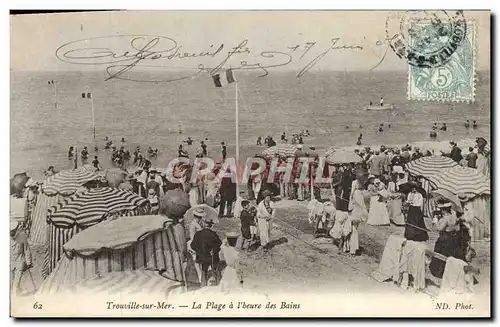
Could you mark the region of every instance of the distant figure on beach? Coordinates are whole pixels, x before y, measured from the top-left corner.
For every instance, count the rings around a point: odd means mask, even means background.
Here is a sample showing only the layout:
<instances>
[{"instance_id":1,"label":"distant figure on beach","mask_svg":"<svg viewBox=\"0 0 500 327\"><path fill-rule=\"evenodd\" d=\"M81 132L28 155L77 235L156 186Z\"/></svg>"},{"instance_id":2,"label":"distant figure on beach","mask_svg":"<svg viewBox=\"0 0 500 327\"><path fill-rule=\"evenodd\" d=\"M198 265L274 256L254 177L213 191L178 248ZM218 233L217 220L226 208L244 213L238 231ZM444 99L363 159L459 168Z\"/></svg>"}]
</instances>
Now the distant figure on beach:
<instances>
[{"instance_id":1,"label":"distant figure on beach","mask_svg":"<svg viewBox=\"0 0 500 327\"><path fill-rule=\"evenodd\" d=\"M48 177L49 177L55 174L54 167L55 166L49 166L47 170L45 172L45 176Z\"/></svg>"},{"instance_id":2,"label":"distant figure on beach","mask_svg":"<svg viewBox=\"0 0 500 327\"><path fill-rule=\"evenodd\" d=\"M348 129L349 129L349 126L346 125L345 128Z\"/></svg>"},{"instance_id":3,"label":"distant figure on beach","mask_svg":"<svg viewBox=\"0 0 500 327\"><path fill-rule=\"evenodd\" d=\"M97 152L98 152L98 147L96 146L94 146L94 151Z\"/></svg>"},{"instance_id":4,"label":"distant figure on beach","mask_svg":"<svg viewBox=\"0 0 500 327\"><path fill-rule=\"evenodd\" d=\"M378 130L379 132L383 132L384 131L383 126L383 124L380 124Z\"/></svg>"},{"instance_id":5,"label":"distant figure on beach","mask_svg":"<svg viewBox=\"0 0 500 327\"><path fill-rule=\"evenodd\" d=\"M126 142L124 137L122 137L121 142L124 143Z\"/></svg>"},{"instance_id":6,"label":"distant figure on beach","mask_svg":"<svg viewBox=\"0 0 500 327\"><path fill-rule=\"evenodd\" d=\"M370 99L369 106L372 106L373 104L371 100Z\"/></svg>"},{"instance_id":7,"label":"distant figure on beach","mask_svg":"<svg viewBox=\"0 0 500 327\"><path fill-rule=\"evenodd\" d=\"M472 125L473 129L476 129L478 126L477 122L475 121L477 120L474 120Z\"/></svg>"},{"instance_id":8,"label":"distant figure on beach","mask_svg":"<svg viewBox=\"0 0 500 327\"><path fill-rule=\"evenodd\" d=\"M207 155L207 145L203 142L205 141L201 141L200 144L200 145L202 149L202 153L205 158Z\"/></svg>"},{"instance_id":9,"label":"distant figure on beach","mask_svg":"<svg viewBox=\"0 0 500 327\"><path fill-rule=\"evenodd\" d=\"M361 125L359 125L359 128L362 129L364 127Z\"/></svg>"},{"instance_id":10,"label":"distant figure on beach","mask_svg":"<svg viewBox=\"0 0 500 327\"><path fill-rule=\"evenodd\" d=\"M447 131L447 128L446 123L443 123L442 127L439 129L442 131Z\"/></svg>"},{"instance_id":11,"label":"distant figure on beach","mask_svg":"<svg viewBox=\"0 0 500 327\"><path fill-rule=\"evenodd\" d=\"M467 127L467 129L470 128L470 121L468 120L467 119L464 125L466 129Z\"/></svg>"},{"instance_id":12,"label":"distant figure on beach","mask_svg":"<svg viewBox=\"0 0 500 327\"><path fill-rule=\"evenodd\" d=\"M109 141L109 139L107 135L104 139L105 141Z\"/></svg>"},{"instance_id":13,"label":"distant figure on beach","mask_svg":"<svg viewBox=\"0 0 500 327\"><path fill-rule=\"evenodd\" d=\"M68 159L72 159L74 155L74 147L72 146L70 146L68 152Z\"/></svg>"},{"instance_id":14,"label":"distant figure on beach","mask_svg":"<svg viewBox=\"0 0 500 327\"><path fill-rule=\"evenodd\" d=\"M256 145L262 145L262 140L261 136L258 136L257 140Z\"/></svg>"},{"instance_id":15,"label":"distant figure on beach","mask_svg":"<svg viewBox=\"0 0 500 327\"><path fill-rule=\"evenodd\" d=\"M388 128L391 128L391 124L388 124Z\"/></svg>"},{"instance_id":16,"label":"distant figure on beach","mask_svg":"<svg viewBox=\"0 0 500 327\"><path fill-rule=\"evenodd\" d=\"M102 168L99 162L98 157L99 156L94 156L94 160L92 162L93 166L96 170L97 171L102 169Z\"/></svg>"},{"instance_id":17,"label":"distant figure on beach","mask_svg":"<svg viewBox=\"0 0 500 327\"><path fill-rule=\"evenodd\" d=\"M192 145L193 143L193 139L190 139L192 138L188 136L186 140L184 142L188 145Z\"/></svg>"},{"instance_id":18,"label":"distant figure on beach","mask_svg":"<svg viewBox=\"0 0 500 327\"><path fill-rule=\"evenodd\" d=\"M87 146L84 146L84 148L81 152L81 159L83 160L87 160L88 158L89 153L88 152Z\"/></svg>"},{"instance_id":19,"label":"distant figure on beach","mask_svg":"<svg viewBox=\"0 0 500 327\"><path fill-rule=\"evenodd\" d=\"M281 142L283 143L287 143L286 134L284 131L281 136Z\"/></svg>"},{"instance_id":20,"label":"distant figure on beach","mask_svg":"<svg viewBox=\"0 0 500 327\"><path fill-rule=\"evenodd\" d=\"M356 145L362 145L361 137L360 139L358 136L358 139L356 143Z\"/></svg>"},{"instance_id":21,"label":"distant figure on beach","mask_svg":"<svg viewBox=\"0 0 500 327\"><path fill-rule=\"evenodd\" d=\"M433 139L437 138L437 132L434 130L433 129L430 133L430 138Z\"/></svg>"},{"instance_id":22,"label":"distant figure on beach","mask_svg":"<svg viewBox=\"0 0 500 327\"><path fill-rule=\"evenodd\" d=\"M432 127L432 130L436 131L438 128L437 123L435 122Z\"/></svg>"},{"instance_id":23,"label":"distant figure on beach","mask_svg":"<svg viewBox=\"0 0 500 327\"><path fill-rule=\"evenodd\" d=\"M268 147L271 147L276 145L276 142L272 139L274 138L270 137L269 138L267 143Z\"/></svg>"},{"instance_id":24,"label":"distant figure on beach","mask_svg":"<svg viewBox=\"0 0 500 327\"><path fill-rule=\"evenodd\" d=\"M380 106L383 106L384 104L384 99L385 98L381 97L380 102Z\"/></svg>"},{"instance_id":25,"label":"distant figure on beach","mask_svg":"<svg viewBox=\"0 0 500 327\"><path fill-rule=\"evenodd\" d=\"M303 144L303 139L301 134L298 139L298 143L301 144Z\"/></svg>"},{"instance_id":26,"label":"distant figure on beach","mask_svg":"<svg viewBox=\"0 0 500 327\"><path fill-rule=\"evenodd\" d=\"M227 155L227 148L225 144L225 142L221 142L221 149L222 155L222 159L225 160Z\"/></svg>"},{"instance_id":27,"label":"distant figure on beach","mask_svg":"<svg viewBox=\"0 0 500 327\"><path fill-rule=\"evenodd\" d=\"M268 145L269 139L271 137L267 136L266 137L264 141L264 144Z\"/></svg>"}]
</instances>

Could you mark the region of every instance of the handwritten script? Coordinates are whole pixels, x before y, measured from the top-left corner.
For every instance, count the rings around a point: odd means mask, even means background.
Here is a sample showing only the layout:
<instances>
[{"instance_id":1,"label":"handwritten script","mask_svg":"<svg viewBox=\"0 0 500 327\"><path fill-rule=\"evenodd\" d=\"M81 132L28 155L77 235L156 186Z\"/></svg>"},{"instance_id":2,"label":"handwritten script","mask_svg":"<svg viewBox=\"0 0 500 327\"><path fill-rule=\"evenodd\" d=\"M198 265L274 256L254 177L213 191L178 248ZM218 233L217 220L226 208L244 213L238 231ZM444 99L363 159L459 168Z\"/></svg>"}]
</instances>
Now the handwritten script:
<instances>
[{"instance_id":1,"label":"handwritten script","mask_svg":"<svg viewBox=\"0 0 500 327\"><path fill-rule=\"evenodd\" d=\"M225 69L230 68L234 70L254 70L259 72L259 77L268 76L270 69L286 66L293 62L298 62L300 68L295 76L300 77L309 71L330 53L334 51L342 51L359 52L365 48L359 44L345 44L340 37L334 37L321 45L315 41L291 45L279 50L254 51L250 46L248 38L235 45L228 45L224 44L212 45L201 51L187 51L184 46L171 37L152 35L114 35L77 40L65 44L56 49L56 57L63 62L78 65L100 65L105 67L106 75L106 80L118 79L142 82L172 82L191 78L200 74L208 74L213 75ZM130 73L140 68L156 71L172 68L165 61L179 61L186 62L186 66L176 62L175 67L184 71L180 76L158 79Z\"/></svg>"}]
</instances>

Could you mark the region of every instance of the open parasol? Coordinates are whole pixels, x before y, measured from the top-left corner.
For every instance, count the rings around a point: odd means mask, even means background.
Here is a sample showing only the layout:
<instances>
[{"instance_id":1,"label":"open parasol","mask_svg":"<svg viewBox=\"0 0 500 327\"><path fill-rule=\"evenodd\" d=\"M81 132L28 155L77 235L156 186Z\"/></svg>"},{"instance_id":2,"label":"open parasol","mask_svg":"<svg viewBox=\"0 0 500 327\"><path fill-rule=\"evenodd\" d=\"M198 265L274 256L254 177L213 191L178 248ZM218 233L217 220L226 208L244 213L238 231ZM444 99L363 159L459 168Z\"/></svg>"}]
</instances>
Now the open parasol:
<instances>
[{"instance_id":1,"label":"open parasol","mask_svg":"<svg viewBox=\"0 0 500 327\"><path fill-rule=\"evenodd\" d=\"M406 183L399 185L399 192L404 194L407 195L411 192L413 188L416 188L416 191L422 195L425 199L427 193L426 192L423 188L415 183L411 182L407 182L409 183Z\"/></svg>"},{"instance_id":2,"label":"open parasol","mask_svg":"<svg viewBox=\"0 0 500 327\"><path fill-rule=\"evenodd\" d=\"M42 192L50 196L58 194L65 196L70 195L76 192L80 187L89 182L100 179L99 175L84 168L79 168L75 169L62 171L46 179L41 188Z\"/></svg>"},{"instance_id":3,"label":"open parasol","mask_svg":"<svg viewBox=\"0 0 500 327\"><path fill-rule=\"evenodd\" d=\"M347 151L337 151L326 157L326 163L331 165L340 164L358 163L362 162L362 158L360 156L353 152Z\"/></svg>"},{"instance_id":4,"label":"open parasol","mask_svg":"<svg viewBox=\"0 0 500 327\"><path fill-rule=\"evenodd\" d=\"M27 182L28 182L30 178L31 177L27 176L26 172L22 172L24 173L20 173L14 174L14 175L10 180L10 195L14 195L15 194L20 195L23 191Z\"/></svg>"},{"instance_id":5,"label":"open parasol","mask_svg":"<svg viewBox=\"0 0 500 327\"><path fill-rule=\"evenodd\" d=\"M183 216L190 207L188 195L183 191L179 189L174 189L166 192L160 199L160 213L165 215L171 218L182 218Z\"/></svg>"},{"instance_id":6,"label":"open parasol","mask_svg":"<svg viewBox=\"0 0 500 327\"><path fill-rule=\"evenodd\" d=\"M451 202L452 204L452 209L456 211L461 213L463 212L460 201L457 195L443 189L439 189L431 191L431 194L436 201L442 200L443 199Z\"/></svg>"},{"instance_id":7,"label":"open parasol","mask_svg":"<svg viewBox=\"0 0 500 327\"><path fill-rule=\"evenodd\" d=\"M459 165L449 157L441 156L428 156L420 158L416 160L411 161L405 165L409 173L416 176L422 176L427 178L430 176L440 172L443 169L451 168Z\"/></svg>"},{"instance_id":8,"label":"open parasol","mask_svg":"<svg viewBox=\"0 0 500 327\"><path fill-rule=\"evenodd\" d=\"M428 177L433 187L437 189L442 189L454 194L463 193L473 197L474 196L484 194L490 194L490 181L487 176L476 169L467 167L457 166L444 170L437 174Z\"/></svg>"},{"instance_id":9,"label":"open parasol","mask_svg":"<svg viewBox=\"0 0 500 327\"><path fill-rule=\"evenodd\" d=\"M215 224L219 223L218 214L218 212L213 207L209 206L206 204L201 204L192 207L186 211L185 215L184 213L183 223L186 233L188 233L189 227L189 226L194 218L193 213L194 210L199 209L201 208L204 212L205 213L207 218L210 218L213 222Z\"/></svg>"}]
</instances>

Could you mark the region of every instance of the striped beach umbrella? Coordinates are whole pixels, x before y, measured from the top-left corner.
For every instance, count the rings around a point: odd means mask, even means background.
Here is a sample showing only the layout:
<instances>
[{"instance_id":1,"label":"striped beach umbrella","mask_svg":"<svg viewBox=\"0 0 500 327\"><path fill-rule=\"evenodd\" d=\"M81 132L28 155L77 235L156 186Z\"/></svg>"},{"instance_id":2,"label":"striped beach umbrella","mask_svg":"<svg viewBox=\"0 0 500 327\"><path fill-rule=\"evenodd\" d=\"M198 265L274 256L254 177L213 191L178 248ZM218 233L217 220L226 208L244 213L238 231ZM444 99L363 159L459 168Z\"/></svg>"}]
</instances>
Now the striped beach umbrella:
<instances>
[{"instance_id":1,"label":"striped beach umbrella","mask_svg":"<svg viewBox=\"0 0 500 327\"><path fill-rule=\"evenodd\" d=\"M74 193L82 186L88 182L99 179L99 175L87 169L88 168L76 168L78 169L66 170L62 171L46 179L42 185L41 189L43 193L50 196L58 194L65 196L70 195Z\"/></svg>"},{"instance_id":2,"label":"striped beach umbrella","mask_svg":"<svg viewBox=\"0 0 500 327\"><path fill-rule=\"evenodd\" d=\"M287 144L278 144L278 145L270 147L261 152L262 155L268 157L275 157L279 156L290 157L294 157L296 152L297 148L295 145Z\"/></svg>"},{"instance_id":3,"label":"striped beach umbrella","mask_svg":"<svg viewBox=\"0 0 500 327\"><path fill-rule=\"evenodd\" d=\"M342 164L357 163L362 162L362 158L360 156L353 152L347 151L336 151L338 152L333 152L333 153L326 157L326 163L331 165L338 164Z\"/></svg>"},{"instance_id":4,"label":"striped beach umbrella","mask_svg":"<svg viewBox=\"0 0 500 327\"><path fill-rule=\"evenodd\" d=\"M449 157L441 156L437 156L426 156L410 162L405 165L409 173L413 175L418 176L428 177L437 173L441 172L441 170L451 168L459 165Z\"/></svg>"},{"instance_id":5,"label":"striped beach umbrella","mask_svg":"<svg viewBox=\"0 0 500 327\"><path fill-rule=\"evenodd\" d=\"M143 198L132 192L120 189L107 187L103 188L90 189L84 192L76 194L64 200L49 210L48 222L57 226L69 228L76 224L84 228L95 224L103 220L106 214L117 211L132 210L148 203L147 199Z\"/></svg>"},{"instance_id":6,"label":"striped beach umbrella","mask_svg":"<svg viewBox=\"0 0 500 327\"><path fill-rule=\"evenodd\" d=\"M445 190L454 194L464 193L470 196L474 196L484 194L490 194L490 179L476 169L467 167L455 166L455 167L443 170L437 174L429 176L429 180L435 188Z\"/></svg>"}]
</instances>

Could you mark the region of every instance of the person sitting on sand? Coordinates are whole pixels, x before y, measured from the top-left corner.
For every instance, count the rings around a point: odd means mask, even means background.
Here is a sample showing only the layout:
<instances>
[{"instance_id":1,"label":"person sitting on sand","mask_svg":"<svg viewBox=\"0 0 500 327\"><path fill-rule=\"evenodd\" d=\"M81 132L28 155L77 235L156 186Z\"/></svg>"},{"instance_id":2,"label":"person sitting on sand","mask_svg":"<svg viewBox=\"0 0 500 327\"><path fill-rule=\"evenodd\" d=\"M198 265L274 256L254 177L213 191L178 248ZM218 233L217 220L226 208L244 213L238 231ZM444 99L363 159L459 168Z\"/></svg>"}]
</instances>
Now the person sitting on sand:
<instances>
[{"instance_id":1,"label":"person sitting on sand","mask_svg":"<svg viewBox=\"0 0 500 327\"><path fill-rule=\"evenodd\" d=\"M256 145L262 145L262 137L260 136L258 136L257 140Z\"/></svg>"},{"instance_id":2,"label":"person sitting on sand","mask_svg":"<svg viewBox=\"0 0 500 327\"><path fill-rule=\"evenodd\" d=\"M432 130L436 131L438 128L437 123L435 122L432 127Z\"/></svg>"},{"instance_id":3,"label":"person sitting on sand","mask_svg":"<svg viewBox=\"0 0 500 327\"><path fill-rule=\"evenodd\" d=\"M178 150L178 157L190 158L189 157L188 152L184 150L182 144L180 144Z\"/></svg>"},{"instance_id":4,"label":"person sitting on sand","mask_svg":"<svg viewBox=\"0 0 500 327\"><path fill-rule=\"evenodd\" d=\"M442 131L447 131L447 128L446 123L443 123L442 127L439 129Z\"/></svg>"}]
</instances>

